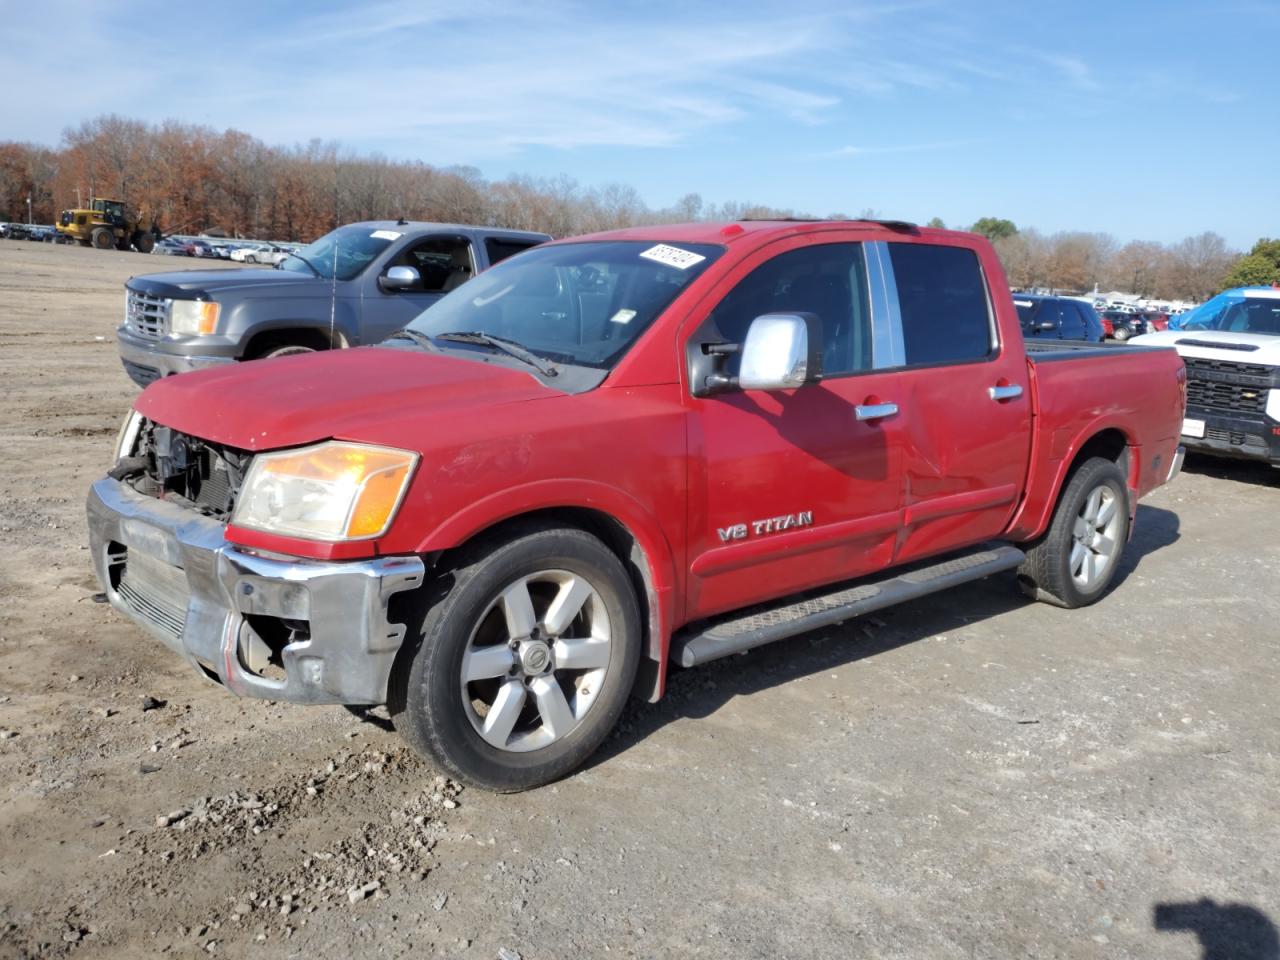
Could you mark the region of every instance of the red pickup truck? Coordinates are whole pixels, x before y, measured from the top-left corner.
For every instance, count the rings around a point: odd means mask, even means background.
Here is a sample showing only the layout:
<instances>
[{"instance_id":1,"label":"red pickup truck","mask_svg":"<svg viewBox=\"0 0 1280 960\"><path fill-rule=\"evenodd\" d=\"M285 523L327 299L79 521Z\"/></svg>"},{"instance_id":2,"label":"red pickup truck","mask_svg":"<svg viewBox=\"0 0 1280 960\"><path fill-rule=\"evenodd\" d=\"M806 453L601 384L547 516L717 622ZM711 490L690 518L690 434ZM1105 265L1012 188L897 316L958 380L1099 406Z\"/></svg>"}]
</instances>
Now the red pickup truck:
<instances>
[{"instance_id":1,"label":"red pickup truck","mask_svg":"<svg viewBox=\"0 0 1280 960\"><path fill-rule=\"evenodd\" d=\"M989 243L972 235L882 221L772 222L645 227L554 242L508 259L447 296L382 345L201 372L153 383L121 429L115 466L91 488L88 507L93 563L110 603L160 637L197 670L236 694L305 703L385 704L410 743L456 776L498 790L528 789L580 766L612 729L629 695L660 698L670 665L688 667L1007 569L1030 595L1071 608L1097 601L1115 576L1140 498L1178 472L1186 372L1174 350L1024 343L1002 268Z\"/></svg>"}]
</instances>

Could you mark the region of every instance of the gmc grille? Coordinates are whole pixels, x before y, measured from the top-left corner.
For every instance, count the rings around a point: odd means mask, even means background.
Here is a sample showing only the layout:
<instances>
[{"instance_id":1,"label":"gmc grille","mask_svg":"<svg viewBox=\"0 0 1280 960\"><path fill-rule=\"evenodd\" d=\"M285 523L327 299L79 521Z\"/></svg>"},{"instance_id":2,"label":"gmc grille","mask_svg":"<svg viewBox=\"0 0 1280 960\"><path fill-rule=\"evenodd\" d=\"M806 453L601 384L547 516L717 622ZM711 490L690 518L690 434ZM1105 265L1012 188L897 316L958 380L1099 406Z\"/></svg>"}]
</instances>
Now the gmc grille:
<instances>
[{"instance_id":1,"label":"gmc grille","mask_svg":"<svg viewBox=\"0 0 1280 960\"><path fill-rule=\"evenodd\" d=\"M127 288L125 314L125 328L134 335L146 340L159 340L168 333L168 313L166 299Z\"/></svg>"}]
</instances>

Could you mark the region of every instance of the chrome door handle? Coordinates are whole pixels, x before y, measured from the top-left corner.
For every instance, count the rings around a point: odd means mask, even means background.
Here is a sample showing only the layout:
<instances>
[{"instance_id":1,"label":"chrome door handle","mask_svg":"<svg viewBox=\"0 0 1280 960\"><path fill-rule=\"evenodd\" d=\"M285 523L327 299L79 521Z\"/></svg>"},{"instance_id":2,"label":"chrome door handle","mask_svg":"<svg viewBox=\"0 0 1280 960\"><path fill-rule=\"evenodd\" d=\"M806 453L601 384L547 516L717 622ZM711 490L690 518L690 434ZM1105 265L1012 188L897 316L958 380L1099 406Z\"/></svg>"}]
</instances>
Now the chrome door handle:
<instances>
[{"instance_id":1,"label":"chrome door handle","mask_svg":"<svg viewBox=\"0 0 1280 960\"><path fill-rule=\"evenodd\" d=\"M993 386L989 388L989 394L992 400L997 401L1003 401L1017 398L1021 396L1023 392L1023 386L1014 384L1012 385L1003 385Z\"/></svg>"},{"instance_id":2,"label":"chrome door handle","mask_svg":"<svg viewBox=\"0 0 1280 960\"><path fill-rule=\"evenodd\" d=\"M879 403L881 404L859 405L855 406L855 413L857 421L864 421L880 419L896 415L900 411L895 403Z\"/></svg>"}]
</instances>

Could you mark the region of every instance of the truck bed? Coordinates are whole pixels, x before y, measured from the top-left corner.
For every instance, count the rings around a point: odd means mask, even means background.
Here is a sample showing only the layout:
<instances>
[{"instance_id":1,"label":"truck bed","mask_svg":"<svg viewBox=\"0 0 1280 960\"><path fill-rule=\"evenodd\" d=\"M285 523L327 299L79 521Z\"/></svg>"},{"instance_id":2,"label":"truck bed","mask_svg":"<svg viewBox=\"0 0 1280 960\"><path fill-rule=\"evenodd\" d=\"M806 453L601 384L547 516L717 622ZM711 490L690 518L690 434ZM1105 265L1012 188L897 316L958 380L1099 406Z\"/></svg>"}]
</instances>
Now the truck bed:
<instances>
[{"instance_id":1,"label":"truck bed","mask_svg":"<svg viewBox=\"0 0 1280 960\"><path fill-rule=\"evenodd\" d=\"M1010 526L1009 537L1016 541L1032 539L1043 533L1062 482L1083 441L1097 433L1099 424L1105 423L1116 432L1113 436L1129 448L1129 483L1133 503L1164 481L1176 451L1185 409L1185 369L1175 350L1069 341L1026 341L1028 374L1033 393L1035 414L1026 498Z\"/></svg>"}]
</instances>

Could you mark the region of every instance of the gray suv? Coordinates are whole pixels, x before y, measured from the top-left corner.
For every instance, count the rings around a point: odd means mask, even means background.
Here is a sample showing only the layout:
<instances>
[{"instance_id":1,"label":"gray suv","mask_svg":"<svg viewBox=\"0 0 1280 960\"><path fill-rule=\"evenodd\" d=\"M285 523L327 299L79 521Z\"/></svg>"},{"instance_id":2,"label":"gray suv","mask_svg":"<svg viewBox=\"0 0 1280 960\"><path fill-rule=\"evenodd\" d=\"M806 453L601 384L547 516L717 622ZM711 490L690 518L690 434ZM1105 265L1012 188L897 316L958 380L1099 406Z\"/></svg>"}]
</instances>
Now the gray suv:
<instances>
[{"instance_id":1,"label":"gray suv","mask_svg":"<svg viewBox=\"0 0 1280 960\"><path fill-rule=\"evenodd\" d=\"M376 343L401 328L431 304L484 269L512 255L551 239L546 234L471 226L399 221L374 221L344 225L289 256L274 269L213 270L152 274L130 278L126 283L125 316L116 334L125 371L141 387L167 375L238 361Z\"/></svg>"}]
</instances>

